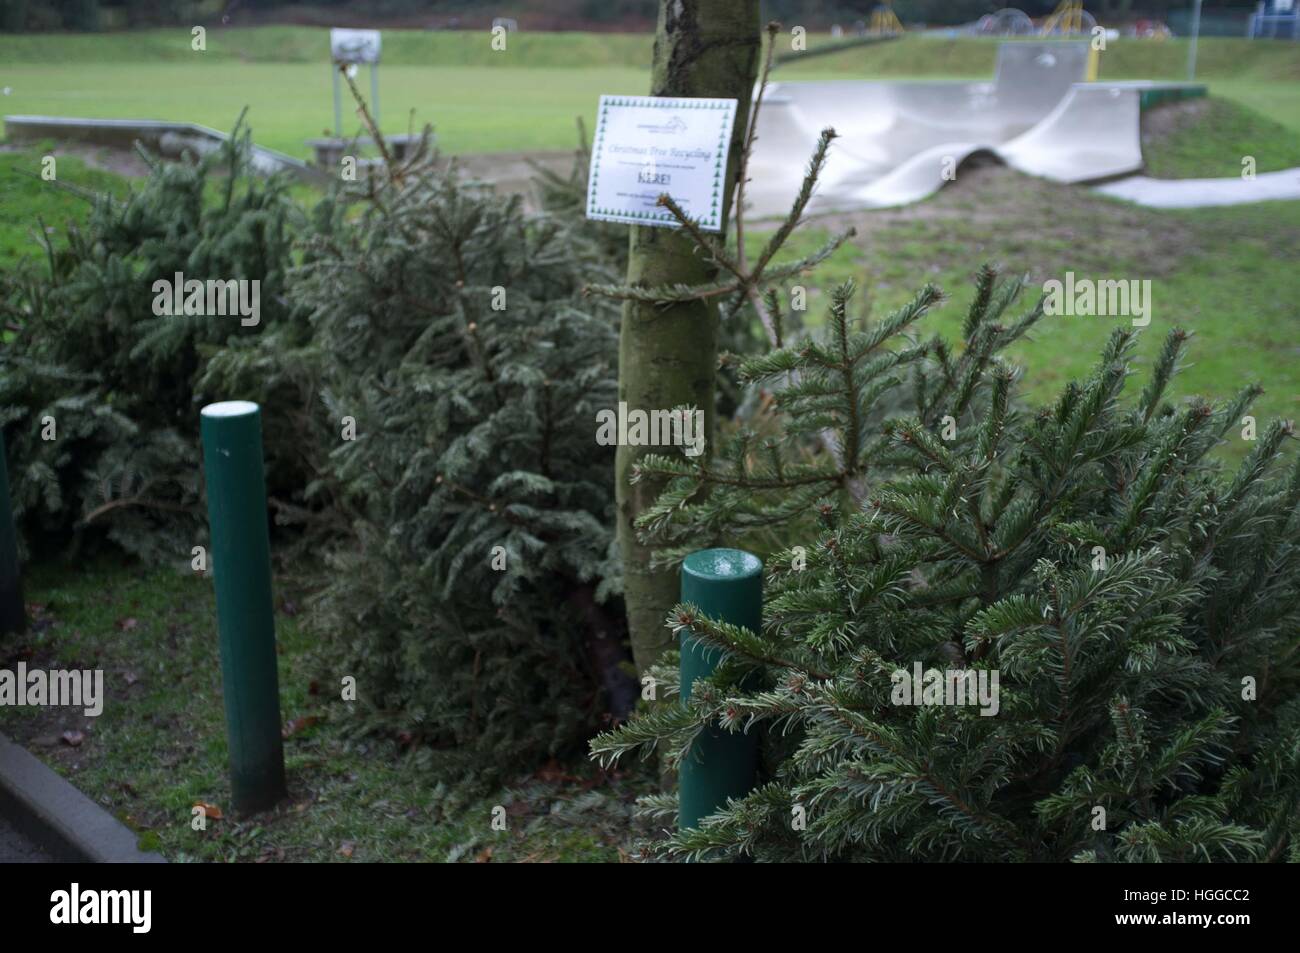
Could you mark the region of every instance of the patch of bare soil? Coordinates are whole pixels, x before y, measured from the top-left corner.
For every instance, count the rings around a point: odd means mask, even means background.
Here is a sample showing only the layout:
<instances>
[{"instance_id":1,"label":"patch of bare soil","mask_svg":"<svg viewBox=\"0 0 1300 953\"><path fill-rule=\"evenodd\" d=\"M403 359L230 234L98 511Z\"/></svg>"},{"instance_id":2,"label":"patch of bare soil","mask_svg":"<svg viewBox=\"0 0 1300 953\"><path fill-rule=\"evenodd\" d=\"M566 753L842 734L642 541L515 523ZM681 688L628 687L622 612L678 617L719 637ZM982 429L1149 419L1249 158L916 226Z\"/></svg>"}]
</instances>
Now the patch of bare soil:
<instances>
[{"instance_id":1,"label":"patch of bare soil","mask_svg":"<svg viewBox=\"0 0 1300 953\"><path fill-rule=\"evenodd\" d=\"M903 244L940 249L959 243L965 250L993 255L1013 250L1015 267L1038 274L1053 272L1066 250L1076 269L1103 271L1117 260L1139 260L1153 278L1174 269L1180 258L1197 250L1204 239L1185 218L1154 214L1148 209L1100 196L1085 186L1065 185L1027 176L990 159L961 165L955 180L927 199L905 207L815 216L809 222L835 231L853 225L858 234L854 242L869 260L894 257Z\"/></svg>"},{"instance_id":2,"label":"patch of bare soil","mask_svg":"<svg viewBox=\"0 0 1300 953\"><path fill-rule=\"evenodd\" d=\"M446 163L454 163L465 179L493 184L501 191L523 194L529 207L535 207L534 182L538 175L534 164L566 178L573 169L576 155L573 150L561 151L513 152L481 154L469 154L445 158ZM76 157L92 167L128 177L141 177L148 174L148 166L135 151L65 142L56 144L51 151L53 155ZM17 151L28 146L0 145L0 151Z\"/></svg>"},{"instance_id":3,"label":"patch of bare soil","mask_svg":"<svg viewBox=\"0 0 1300 953\"><path fill-rule=\"evenodd\" d=\"M566 179L575 164L575 151L516 152L462 155L450 158L465 179L490 183L502 192L518 193L524 196L526 207L535 211L537 204L534 183L539 174L535 166L547 169Z\"/></svg>"},{"instance_id":4,"label":"patch of bare soil","mask_svg":"<svg viewBox=\"0 0 1300 953\"><path fill-rule=\"evenodd\" d=\"M148 174L149 167L135 151L69 142L55 143L49 154L59 157L64 156L80 159L90 167L129 177L141 177ZM25 150L31 147L26 144L20 145L0 145L0 151L8 152Z\"/></svg>"},{"instance_id":5,"label":"patch of bare soil","mask_svg":"<svg viewBox=\"0 0 1300 953\"><path fill-rule=\"evenodd\" d=\"M8 719L4 726L5 732L13 741L38 753L45 761L63 764L74 770L78 768L84 742L91 741L96 719L86 716L82 708L51 705L23 707L24 717ZM96 662L91 660L59 658L48 642L52 630L57 630L60 623L46 605L28 604L28 631L0 654L0 668L17 673L19 661L25 664L25 671L76 670L95 669Z\"/></svg>"},{"instance_id":6,"label":"patch of bare soil","mask_svg":"<svg viewBox=\"0 0 1300 953\"><path fill-rule=\"evenodd\" d=\"M1144 153L1150 145L1160 142L1207 117L1212 106L1210 98L1202 97L1194 99L1171 102L1143 110L1141 114L1141 140Z\"/></svg>"}]
</instances>

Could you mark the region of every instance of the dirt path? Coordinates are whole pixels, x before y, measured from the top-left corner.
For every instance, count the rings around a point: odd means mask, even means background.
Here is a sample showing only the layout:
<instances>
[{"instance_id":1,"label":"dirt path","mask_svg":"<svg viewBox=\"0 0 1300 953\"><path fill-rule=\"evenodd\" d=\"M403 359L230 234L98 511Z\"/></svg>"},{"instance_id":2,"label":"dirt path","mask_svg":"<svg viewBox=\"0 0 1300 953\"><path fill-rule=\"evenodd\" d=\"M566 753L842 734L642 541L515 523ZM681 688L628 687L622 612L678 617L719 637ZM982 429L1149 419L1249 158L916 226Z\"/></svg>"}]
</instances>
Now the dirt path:
<instances>
[{"instance_id":1,"label":"dirt path","mask_svg":"<svg viewBox=\"0 0 1300 953\"><path fill-rule=\"evenodd\" d=\"M491 182L504 189L526 192L536 174L533 163L566 177L573 167L576 154L571 150L553 152L518 152L462 155L453 157L453 161L468 177Z\"/></svg>"}]
</instances>

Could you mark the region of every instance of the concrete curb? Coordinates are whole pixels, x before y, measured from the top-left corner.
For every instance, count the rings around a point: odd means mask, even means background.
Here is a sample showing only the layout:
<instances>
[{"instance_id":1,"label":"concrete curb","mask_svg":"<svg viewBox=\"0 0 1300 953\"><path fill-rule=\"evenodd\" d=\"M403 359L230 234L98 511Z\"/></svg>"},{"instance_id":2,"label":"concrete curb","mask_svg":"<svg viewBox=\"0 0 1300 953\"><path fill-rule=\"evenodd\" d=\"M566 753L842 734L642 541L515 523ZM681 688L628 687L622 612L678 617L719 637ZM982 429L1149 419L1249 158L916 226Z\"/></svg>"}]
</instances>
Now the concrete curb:
<instances>
[{"instance_id":1,"label":"concrete curb","mask_svg":"<svg viewBox=\"0 0 1300 953\"><path fill-rule=\"evenodd\" d=\"M137 836L72 785L23 748L0 734L0 813L14 826L58 860L74 862L110 863L166 863L159 854L142 852L137 848Z\"/></svg>"}]
</instances>

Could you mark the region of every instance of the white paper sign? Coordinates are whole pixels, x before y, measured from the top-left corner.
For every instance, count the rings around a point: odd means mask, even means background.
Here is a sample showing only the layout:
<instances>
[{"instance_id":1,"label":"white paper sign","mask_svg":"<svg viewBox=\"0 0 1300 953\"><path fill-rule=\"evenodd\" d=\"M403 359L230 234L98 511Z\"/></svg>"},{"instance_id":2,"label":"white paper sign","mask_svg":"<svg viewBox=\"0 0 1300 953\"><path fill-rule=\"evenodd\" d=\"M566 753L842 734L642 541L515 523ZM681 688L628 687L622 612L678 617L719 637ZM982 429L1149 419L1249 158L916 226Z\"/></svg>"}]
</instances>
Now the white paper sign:
<instances>
[{"instance_id":1,"label":"white paper sign","mask_svg":"<svg viewBox=\"0 0 1300 953\"><path fill-rule=\"evenodd\" d=\"M381 36L378 30L365 30L334 28L330 31L331 54L333 62L352 64L374 64L379 62L381 47Z\"/></svg>"},{"instance_id":2,"label":"white paper sign","mask_svg":"<svg viewBox=\"0 0 1300 953\"><path fill-rule=\"evenodd\" d=\"M591 219L664 227L680 227L670 213L656 203L660 195L667 194L704 230L721 231L727 157L737 103L736 99L636 97L602 95L600 102L588 184L587 217Z\"/></svg>"}]
</instances>

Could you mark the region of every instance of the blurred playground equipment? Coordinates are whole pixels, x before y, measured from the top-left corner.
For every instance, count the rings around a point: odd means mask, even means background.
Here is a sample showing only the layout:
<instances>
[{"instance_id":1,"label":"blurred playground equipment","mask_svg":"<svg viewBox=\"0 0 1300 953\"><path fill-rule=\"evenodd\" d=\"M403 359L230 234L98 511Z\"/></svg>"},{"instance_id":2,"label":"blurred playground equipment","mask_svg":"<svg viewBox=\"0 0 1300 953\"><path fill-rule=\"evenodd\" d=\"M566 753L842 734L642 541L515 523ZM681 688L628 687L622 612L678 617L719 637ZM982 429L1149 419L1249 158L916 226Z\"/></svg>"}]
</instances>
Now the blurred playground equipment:
<instances>
[{"instance_id":1,"label":"blurred playground equipment","mask_svg":"<svg viewBox=\"0 0 1300 953\"><path fill-rule=\"evenodd\" d=\"M1063 0L1053 12L1036 24L1032 18L1020 9L1007 7L985 15L957 30L962 33L994 37L1031 36L1035 35L1056 37L1087 36L1098 25L1093 15L1085 10L1081 0Z\"/></svg>"},{"instance_id":2,"label":"blurred playground equipment","mask_svg":"<svg viewBox=\"0 0 1300 953\"><path fill-rule=\"evenodd\" d=\"M974 23L969 25L967 32L973 32L983 36L1026 36L1034 34L1036 29L1031 18L1021 10L1013 8L1004 8L993 13L987 14Z\"/></svg>"},{"instance_id":3,"label":"blurred playground equipment","mask_svg":"<svg viewBox=\"0 0 1300 953\"><path fill-rule=\"evenodd\" d=\"M1083 8L1082 0L1062 0L1054 12L1045 19L1038 33L1043 36L1069 36L1088 35L1097 25L1095 18Z\"/></svg>"},{"instance_id":4,"label":"blurred playground equipment","mask_svg":"<svg viewBox=\"0 0 1300 953\"><path fill-rule=\"evenodd\" d=\"M904 27L892 8L892 0L888 0L872 11L870 23L867 28L868 35L877 36L882 36L900 34L904 32Z\"/></svg>"},{"instance_id":5,"label":"blurred playground equipment","mask_svg":"<svg viewBox=\"0 0 1300 953\"><path fill-rule=\"evenodd\" d=\"M838 134L809 211L818 212L897 206L923 199L955 178L962 162L978 153L988 154L1023 172L1066 184L1098 180L1135 172L1143 166L1139 122L1142 109L1157 102L1205 94L1205 87L1187 83L1087 82L1091 46L1083 41L1013 41L1000 44L993 81L820 81L771 83L760 113L748 196L755 216L784 214L799 189L810 149L823 127L834 127Z\"/></svg>"}]
</instances>

